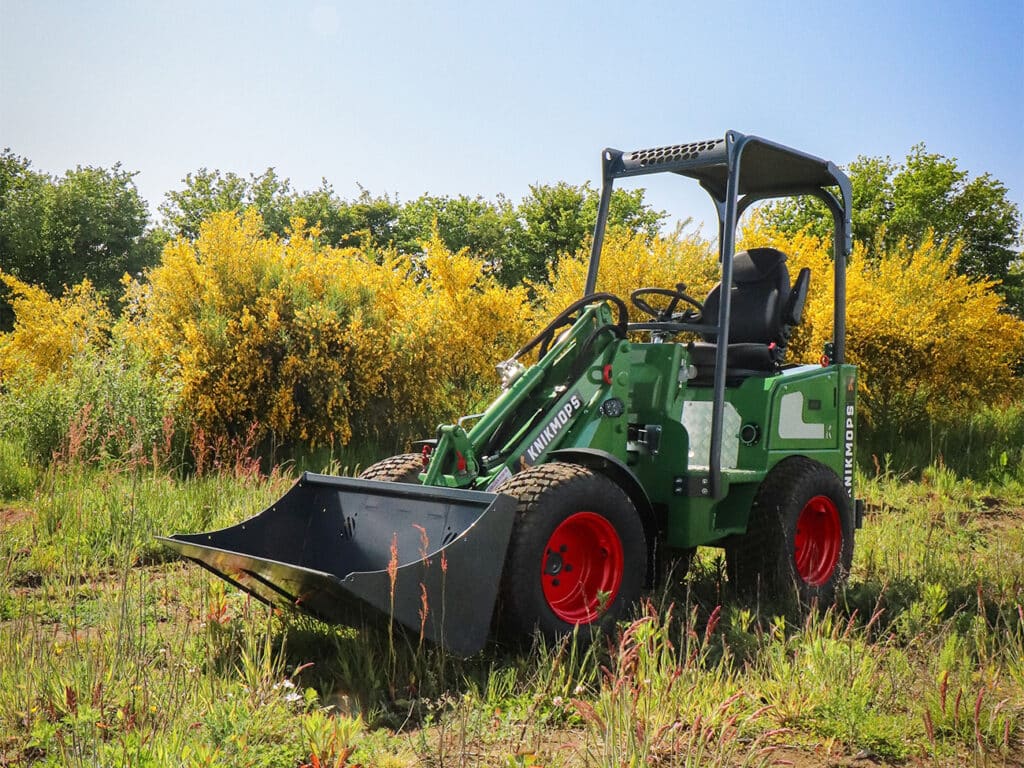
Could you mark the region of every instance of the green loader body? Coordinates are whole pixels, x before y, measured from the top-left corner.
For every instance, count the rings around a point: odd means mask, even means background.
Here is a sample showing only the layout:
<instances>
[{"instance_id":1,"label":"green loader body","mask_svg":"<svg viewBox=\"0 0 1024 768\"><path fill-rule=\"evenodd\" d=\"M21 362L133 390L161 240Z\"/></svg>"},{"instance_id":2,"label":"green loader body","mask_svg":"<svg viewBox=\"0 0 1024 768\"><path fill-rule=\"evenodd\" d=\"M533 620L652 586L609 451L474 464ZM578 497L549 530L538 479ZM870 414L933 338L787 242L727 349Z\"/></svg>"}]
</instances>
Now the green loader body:
<instances>
[{"instance_id":1,"label":"green loader body","mask_svg":"<svg viewBox=\"0 0 1024 768\"><path fill-rule=\"evenodd\" d=\"M845 266L850 247L850 182L833 164L764 140L731 132L724 139L628 153L604 150L602 196L585 294L499 368L503 390L486 411L440 427L435 438L418 443L418 451L381 461L356 480L305 474L285 497L257 516L225 530L163 538L164 543L268 603L296 608L328 621L356 624L374 618L396 621L457 653L479 651L497 624L502 633L559 636L582 627L610 628L659 574L658 563L706 545L725 548L729 580L738 590L793 594L803 601L828 600L848 573L861 512L853 487L857 369L845 362ZM631 296L634 319L624 299L595 291L612 183L617 178L667 171L697 179L711 195L719 214L721 283L701 302L685 294L685 287L639 287ZM813 194L832 212L835 232L834 333L817 366L786 363L786 344L800 320L811 276L804 269L791 286L784 255L767 247L736 254L734 236L739 214L758 199Z\"/></svg>"},{"instance_id":2,"label":"green loader body","mask_svg":"<svg viewBox=\"0 0 1024 768\"><path fill-rule=\"evenodd\" d=\"M608 306L595 304L588 308L565 337L497 399L468 433L460 426L444 426L423 481L425 485L490 490L521 469L555 459L591 465L625 478L635 504L649 515L649 525L663 528L668 547L684 549L713 544L746 530L754 495L770 470L783 459L798 453L828 466L842 479L852 498L856 368L850 365L793 366L768 377L752 377L726 390L722 493L716 498L710 494L708 456L711 431L712 390L687 381L687 372L693 367L685 345L609 339L597 349L589 348L581 366L579 354L583 339L596 328L613 324ZM483 455L494 434L509 423L518 428L494 454Z\"/></svg>"}]
</instances>

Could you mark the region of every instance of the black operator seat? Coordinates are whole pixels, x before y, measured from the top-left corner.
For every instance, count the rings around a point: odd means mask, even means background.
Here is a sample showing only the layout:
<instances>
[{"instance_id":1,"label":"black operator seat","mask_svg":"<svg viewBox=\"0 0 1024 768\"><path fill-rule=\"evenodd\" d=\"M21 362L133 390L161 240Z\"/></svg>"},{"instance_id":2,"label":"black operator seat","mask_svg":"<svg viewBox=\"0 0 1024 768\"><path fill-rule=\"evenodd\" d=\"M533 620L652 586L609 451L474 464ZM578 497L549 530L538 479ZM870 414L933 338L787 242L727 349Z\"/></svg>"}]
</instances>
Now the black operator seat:
<instances>
[{"instance_id":1,"label":"black operator seat","mask_svg":"<svg viewBox=\"0 0 1024 768\"><path fill-rule=\"evenodd\" d=\"M754 248L734 255L726 377L729 384L735 384L750 376L762 376L778 371L785 357L786 349L793 329L800 323L809 285L810 273L808 268L802 268L794 285L790 286L785 254L775 248ZM715 334L703 334L704 342L693 342L688 345L691 361L697 367L697 375L692 384L710 384L713 378L717 345ZM712 289L704 303L701 323L712 328L717 324L720 303L721 283Z\"/></svg>"}]
</instances>

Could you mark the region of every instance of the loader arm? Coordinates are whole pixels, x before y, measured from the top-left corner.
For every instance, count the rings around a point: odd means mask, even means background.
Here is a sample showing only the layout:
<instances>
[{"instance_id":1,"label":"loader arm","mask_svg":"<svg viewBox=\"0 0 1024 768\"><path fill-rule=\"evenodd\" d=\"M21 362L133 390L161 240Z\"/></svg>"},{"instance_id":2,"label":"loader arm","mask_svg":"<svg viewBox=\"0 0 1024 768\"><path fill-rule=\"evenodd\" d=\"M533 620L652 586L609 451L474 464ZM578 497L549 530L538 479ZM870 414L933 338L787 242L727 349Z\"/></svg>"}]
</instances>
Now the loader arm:
<instances>
[{"instance_id":1,"label":"loader arm","mask_svg":"<svg viewBox=\"0 0 1024 768\"><path fill-rule=\"evenodd\" d=\"M428 486L487 489L496 487L521 468L543 462L550 453L561 445L580 415L589 413L598 398L612 386L610 372L606 369L623 334L624 305L617 319L602 296L580 303L579 316L545 348L537 363L522 370L468 431L458 424L439 426L437 443L421 481ZM527 344L526 355L533 351Z\"/></svg>"}]
</instances>

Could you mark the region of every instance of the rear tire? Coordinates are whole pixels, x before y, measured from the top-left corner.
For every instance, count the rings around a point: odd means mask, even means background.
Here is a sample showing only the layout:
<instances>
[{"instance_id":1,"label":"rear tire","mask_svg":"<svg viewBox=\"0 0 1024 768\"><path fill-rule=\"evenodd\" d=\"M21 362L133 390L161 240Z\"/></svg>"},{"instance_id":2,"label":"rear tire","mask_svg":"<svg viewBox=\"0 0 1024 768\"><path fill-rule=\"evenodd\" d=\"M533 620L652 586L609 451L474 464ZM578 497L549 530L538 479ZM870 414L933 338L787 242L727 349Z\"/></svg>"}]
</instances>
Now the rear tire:
<instances>
[{"instance_id":1,"label":"rear tire","mask_svg":"<svg viewBox=\"0 0 1024 768\"><path fill-rule=\"evenodd\" d=\"M498 492L518 498L518 507L503 574L501 621L503 631L516 636L528 636L536 629L552 640L570 633L577 627L610 630L640 596L647 568L647 547L643 524L632 501L621 488L608 477L589 469L569 463L551 463L526 469L501 486Z\"/></svg>"},{"instance_id":2,"label":"rear tire","mask_svg":"<svg viewBox=\"0 0 1024 768\"><path fill-rule=\"evenodd\" d=\"M424 471L422 456L418 454L402 454L385 459L370 466L360 473L359 478L389 482L419 484L419 474Z\"/></svg>"},{"instance_id":3,"label":"rear tire","mask_svg":"<svg viewBox=\"0 0 1024 768\"><path fill-rule=\"evenodd\" d=\"M784 459L773 468L760 487L751 510L747 533L726 548L727 567L730 580L739 591L760 594L767 598L796 596L804 603L832 603L836 589L848 576L853 557L854 521L848 496L842 482L828 466L801 456Z\"/></svg>"}]
</instances>

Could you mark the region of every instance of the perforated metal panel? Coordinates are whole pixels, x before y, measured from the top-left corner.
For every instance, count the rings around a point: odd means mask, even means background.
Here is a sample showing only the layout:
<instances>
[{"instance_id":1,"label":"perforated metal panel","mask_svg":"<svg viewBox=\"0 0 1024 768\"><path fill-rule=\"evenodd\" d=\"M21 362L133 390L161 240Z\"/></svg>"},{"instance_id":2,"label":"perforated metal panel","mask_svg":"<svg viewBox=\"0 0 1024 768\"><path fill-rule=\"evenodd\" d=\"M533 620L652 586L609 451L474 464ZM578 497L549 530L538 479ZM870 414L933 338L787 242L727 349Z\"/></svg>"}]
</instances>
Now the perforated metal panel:
<instances>
[{"instance_id":1,"label":"perforated metal panel","mask_svg":"<svg viewBox=\"0 0 1024 768\"><path fill-rule=\"evenodd\" d=\"M720 149L724 144L724 138L705 141L701 141L633 151L624 155L623 160L628 163L635 163L643 167L651 167L674 163L697 160L704 154Z\"/></svg>"}]
</instances>

